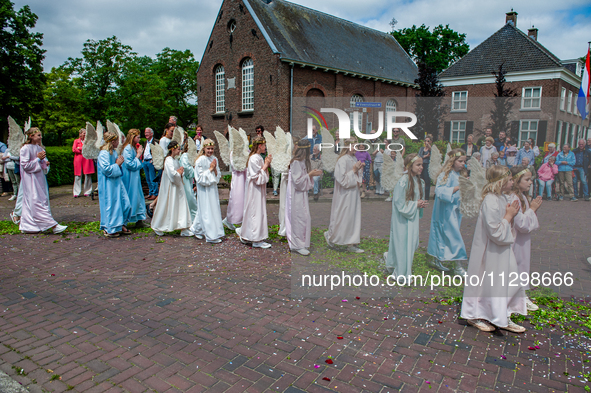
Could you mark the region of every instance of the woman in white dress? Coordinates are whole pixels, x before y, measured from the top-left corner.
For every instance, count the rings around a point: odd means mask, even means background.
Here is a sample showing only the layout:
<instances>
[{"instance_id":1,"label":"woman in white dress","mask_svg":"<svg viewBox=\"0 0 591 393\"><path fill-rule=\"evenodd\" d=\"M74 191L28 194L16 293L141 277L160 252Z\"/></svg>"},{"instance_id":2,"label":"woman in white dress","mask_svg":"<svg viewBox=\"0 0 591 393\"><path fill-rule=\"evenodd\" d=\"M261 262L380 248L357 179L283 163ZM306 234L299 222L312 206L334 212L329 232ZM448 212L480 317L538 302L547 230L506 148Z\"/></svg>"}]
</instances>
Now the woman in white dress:
<instances>
[{"instance_id":1,"label":"woman in white dress","mask_svg":"<svg viewBox=\"0 0 591 393\"><path fill-rule=\"evenodd\" d=\"M301 139L298 143L289 167L289 175L286 193L285 228L290 249L304 256L309 255L310 240L311 234L311 218L309 210L308 197L308 191L314 187L314 182L313 178L322 174L320 169L312 170L310 159L310 146L311 144L309 139Z\"/></svg>"},{"instance_id":2,"label":"woman in white dress","mask_svg":"<svg viewBox=\"0 0 591 393\"><path fill-rule=\"evenodd\" d=\"M188 229L191 226L190 213L183 185L182 178L184 170L176 158L180 153L180 147L176 141L171 141L168 145L168 153L165 160L159 194L159 201L154 210L154 214L151 223L151 227L158 236L163 236L164 232L171 232L175 230L181 230L181 236L193 236L193 233Z\"/></svg>"},{"instance_id":3,"label":"woman in white dress","mask_svg":"<svg viewBox=\"0 0 591 393\"><path fill-rule=\"evenodd\" d=\"M365 251L355 246L360 243L361 219L361 200L358 189L362 182L363 170L365 163L356 159L355 154L355 150L352 145L357 144L356 139L352 138L345 141L345 145L342 149L337 162L334 173L334 189L329 228L324 234L325 239L329 247L340 246L347 246L347 252L363 253Z\"/></svg>"},{"instance_id":4,"label":"woman in white dress","mask_svg":"<svg viewBox=\"0 0 591 393\"><path fill-rule=\"evenodd\" d=\"M525 332L525 328L513 322L510 318L511 313L527 314L524 289L520 285L513 286L508 283L519 272L512 246L515 240L515 231L512 223L519 210L519 203L516 199L511 204L507 195L513 186L513 181L510 170L504 166L493 166L486 173L487 183L482 192L483 198L472 244L461 310L461 317L480 330L488 332L494 331L496 326L502 329L517 333Z\"/></svg>"},{"instance_id":5,"label":"woman in white dress","mask_svg":"<svg viewBox=\"0 0 591 393\"><path fill-rule=\"evenodd\" d=\"M191 230L199 240L205 238L208 243L221 243L222 238L225 234L223 226L217 186L221 177L221 172L219 168L218 162L214 155L214 149L215 145L212 139L206 139L196 161L195 170L195 177L198 193L197 210Z\"/></svg>"},{"instance_id":6,"label":"woman in white dress","mask_svg":"<svg viewBox=\"0 0 591 393\"><path fill-rule=\"evenodd\" d=\"M264 161L261 155L266 152L266 144L265 139L261 136L256 136L251 139L252 147L247 163L247 181L244 205L242 226L236 229L236 233L240 236L240 240L244 243L252 243L253 247L270 248L272 245L264 241L268 236L268 230L266 206L266 185L269 179L268 169L272 160L272 155L269 154Z\"/></svg>"}]
</instances>

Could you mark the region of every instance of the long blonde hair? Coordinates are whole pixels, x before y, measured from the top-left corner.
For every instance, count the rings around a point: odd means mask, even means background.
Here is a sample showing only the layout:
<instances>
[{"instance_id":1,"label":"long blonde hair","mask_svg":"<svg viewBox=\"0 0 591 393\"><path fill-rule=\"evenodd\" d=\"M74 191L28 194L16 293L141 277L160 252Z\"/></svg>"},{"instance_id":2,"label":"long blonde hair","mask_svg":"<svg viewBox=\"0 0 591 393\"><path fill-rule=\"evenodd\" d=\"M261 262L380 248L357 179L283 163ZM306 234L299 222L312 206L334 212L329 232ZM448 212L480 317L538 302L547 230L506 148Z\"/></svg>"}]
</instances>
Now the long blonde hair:
<instances>
[{"instance_id":1,"label":"long blonde hair","mask_svg":"<svg viewBox=\"0 0 591 393\"><path fill-rule=\"evenodd\" d=\"M419 182L420 197L419 199L423 200L423 188L421 182L420 175L412 175L410 169L412 165L416 159L421 159L421 157L418 157L417 153L412 153L407 155L404 159L404 166L407 171L407 173L409 180L409 184L406 191L406 201L414 201L415 195L415 181Z\"/></svg>"},{"instance_id":2,"label":"long blonde hair","mask_svg":"<svg viewBox=\"0 0 591 393\"><path fill-rule=\"evenodd\" d=\"M531 200L527 194L525 195L519 188L519 183L522 179L527 173L529 171L528 166L522 165L514 166L510 169L514 182L511 192L515 194L519 198L521 205L522 211L525 212L526 206L525 199L529 203L531 203ZM514 177L524 170L525 172L521 174L516 178Z\"/></svg>"},{"instance_id":3,"label":"long blonde hair","mask_svg":"<svg viewBox=\"0 0 591 393\"><path fill-rule=\"evenodd\" d=\"M456 161L460 158L466 156L466 152L461 148L457 148L452 150L448 153L448 159L443 166L437 177L442 173L444 173L444 176L442 180L442 184L446 183ZM460 172L466 177L467 173L464 169Z\"/></svg>"},{"instance_id":4,"label":"long blonde hair","mask_svg":"<svg viewBox=\"0 0 591 393\"><path fill-rule=\"evenodd\" d=\"M255 136L251 139L252 145L252 147L249 155L247 161L247 166L248 164L250 159L253 155L258 153L258 146L262 144L265 144L266 142L263 136L257 136L259 135Z\"/></svg>"},{"instance_id":5,"label":"long blonde hair","mask_svg":"<svg viewBox=\"0 0 591 393\"><path fill-rule=\"evenodd\" d=\"M121 151L123 151L127 145L131 145L135 152L135 146L133 146L133 140L135 137L140 135L140 130L138 129L130 129L127 134L126 138L123 145L121 149Z\"/></svg>"},{"instance_id":6,"label":"long blonde hair","mask_svg":"<svg viewBox=\"0 0 591 393\"><path fill-rule=\"evenodd\" d=\"M488 184L483 188L482 195L482 201L489 194L502 195L502 190L504 186L508 183L511 178L511 171L505 166L500 165L496 165L489 168L486 173L486 177Z\"/></svg>"},{"instance_id":7,"label":"long blonde hair","mask_svg":"<svg viewBox=\"0 0 591 393\"><path fill-rule=\"evenodd\" d=\"M304 161L306 168L307 172L309 172L311 168L310 155L310 149L311 143L307 138L303 138L298 141L296 145L296 149L294 150L292 158L290 162L290 166L294 161Z\"/></svg>"},{"instance_id":8,"label":"long blonde hair","mask_svg":"<svg viewBox=\"0 0 591 393\"><path fill-rule=\"evenodd\" d=\"M352 137L343 141L343 148L341 148L341 150L337 159L337 161L342 157L346 155L353 147L351 146L357 144L357 139Z\"/></svg>"},{"instance_id":9,"label":"long blonde hair","mask_svg":"<svg viewBox=\"0 0 591 393\"><path fill-rule=\"evenodd\" d=\"M118 136L111 132L106 131L103 135L104 144L101 146L101 150L108 150L110 155L111 154L112 154L114 150L114 146L113 146L112 142L118 138Z\"/></svg>"},{"instance_id":10,"label":"long blonde hair","mask_svg":"<svg viewBox=\"0 0 591 393\"><path fill-rule=\"evenodd\" d=\"M214 141L210 139L206 139L201 146L197 156L196 161L202 156L205 155L205 147L214 147L215 145Z\"/></svg>"}]
</instances>

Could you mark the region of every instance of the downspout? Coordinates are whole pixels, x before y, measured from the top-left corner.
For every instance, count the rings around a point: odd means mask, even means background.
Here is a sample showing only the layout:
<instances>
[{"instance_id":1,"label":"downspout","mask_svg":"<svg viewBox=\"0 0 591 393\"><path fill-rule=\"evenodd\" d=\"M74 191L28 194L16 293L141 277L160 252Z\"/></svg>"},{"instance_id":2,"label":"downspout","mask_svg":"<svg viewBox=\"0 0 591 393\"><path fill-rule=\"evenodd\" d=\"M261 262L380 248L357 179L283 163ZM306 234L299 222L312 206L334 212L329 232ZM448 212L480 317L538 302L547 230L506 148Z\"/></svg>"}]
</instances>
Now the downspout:
<instances>
[{"instance_id":1,"label":"downspout","mask_svg":"<svg viewBox=\"0 0 591 393\"><path fill-rule=\"evenodd\" d=\"M295 64L291 63L290 76L290 115L289 130L291 135L293 136L292 124L293 120L292 121L293 107L293 71L294 65Z\"/></svg>"}]
</instances>

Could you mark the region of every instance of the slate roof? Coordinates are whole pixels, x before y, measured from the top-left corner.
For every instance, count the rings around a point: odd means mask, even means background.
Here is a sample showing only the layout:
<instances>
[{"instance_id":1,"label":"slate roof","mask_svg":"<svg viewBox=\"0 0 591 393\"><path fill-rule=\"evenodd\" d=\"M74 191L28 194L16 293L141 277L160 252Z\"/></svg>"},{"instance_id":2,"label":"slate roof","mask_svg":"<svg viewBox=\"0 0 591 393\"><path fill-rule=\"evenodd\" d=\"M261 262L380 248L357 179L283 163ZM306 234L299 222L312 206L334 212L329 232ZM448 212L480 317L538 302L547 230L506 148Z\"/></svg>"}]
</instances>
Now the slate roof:
<instances>
[{"instance_id":1,"label":"slate roof","mask_svg":"<svg viewBox=\"0 0 591 393\"><path fill-rule=\"evenodd\" d=\"M413 84L418 72L416 65L392 35L359 25L349 21L283 0L244 0L245 5L256 15L257 23L267 36L271 46L280 54L280 58L285 61L289 60L396 81Z\"/></svg>"},{"instance_id":2,"label":"slate roof","mask_svg":"<svg viewBox=\"0 0 591 393\"><path fill-rule=\"evenodd\" d=\"M559 59L537 41L530 38L511 23L507 23L499 30L463 57L440 74L440 78L471 76L476 75L491 75L491 72L498 70L499 66L503 62L503 69L509 72L527 71L559 68L563 67Z\"/></svg>"}]
</instances>

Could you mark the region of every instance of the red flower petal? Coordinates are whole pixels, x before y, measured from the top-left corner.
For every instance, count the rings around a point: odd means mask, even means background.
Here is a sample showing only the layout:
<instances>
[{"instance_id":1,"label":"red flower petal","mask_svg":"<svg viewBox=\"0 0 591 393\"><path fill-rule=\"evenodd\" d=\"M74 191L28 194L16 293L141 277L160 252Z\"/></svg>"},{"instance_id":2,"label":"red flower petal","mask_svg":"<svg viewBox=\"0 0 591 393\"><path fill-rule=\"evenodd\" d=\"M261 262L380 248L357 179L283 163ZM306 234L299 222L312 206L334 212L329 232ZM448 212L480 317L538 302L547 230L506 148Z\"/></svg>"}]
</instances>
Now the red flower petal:
<instances>
[{"instance_id":1,"label":"red flower petal","mask_svg":"<svg viewBox=\"0 0 591 393\"><path fill-rule=\"evenodd\" d=\"M528 349L530 350L534 350L537 349L532 346L528 346Z\"/></svg>"},{"instance_id":2,"label":"red flower petal","mask_svg":"<svg viewBox=\"0 0 591 393\"><path fill-rule=\"evenodd\" d=\"M323 377L322 379L329 382L331 381L331 379L327 377Z\"/></svg>"},{"instance_id":3,"label":"red flower petal","mask_svg":"<svg viewBox=\"0 0 591 393\"><path fill-rule=\"evenodd\" d=\"M442 324L442 321L438 321L439 324Z\"/></svg>"},{"instance_id":4,"label":"red flower petal","mask_svg":"<svg viewBox=\"0 0 591 393\"><path fill-rule=\"evenodd\" d=\"M324 361L328 364L333 364L334 363L332 359L327 359Z\"/></svg>"},{"instance_id":5,"label":"red flower petal","mask_svg":"<svg viewBox=\"0 0 591 393\"><path fill-rule=\"evenodd\" d=\"M341 340L344 338L341 336L337 336L337 339Z\"/></svg>"},{"instance_id":6,"label":"red flower petal","mask_svg":"<svg viewBox=\"0 0 591 393\"><path fill-rule=\"evenodd\" d=\"M360 300L360 297L358 296L355 298L358 300Z\"/></svg>"}]
</instances>

